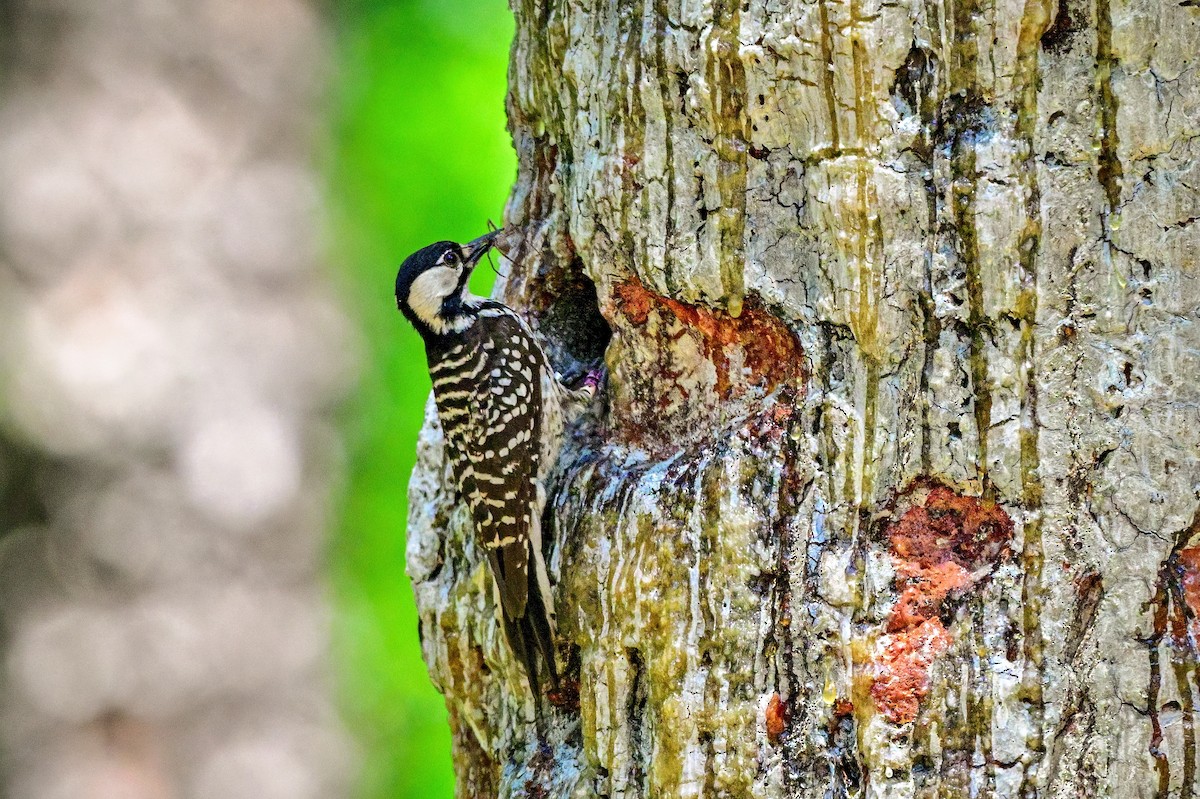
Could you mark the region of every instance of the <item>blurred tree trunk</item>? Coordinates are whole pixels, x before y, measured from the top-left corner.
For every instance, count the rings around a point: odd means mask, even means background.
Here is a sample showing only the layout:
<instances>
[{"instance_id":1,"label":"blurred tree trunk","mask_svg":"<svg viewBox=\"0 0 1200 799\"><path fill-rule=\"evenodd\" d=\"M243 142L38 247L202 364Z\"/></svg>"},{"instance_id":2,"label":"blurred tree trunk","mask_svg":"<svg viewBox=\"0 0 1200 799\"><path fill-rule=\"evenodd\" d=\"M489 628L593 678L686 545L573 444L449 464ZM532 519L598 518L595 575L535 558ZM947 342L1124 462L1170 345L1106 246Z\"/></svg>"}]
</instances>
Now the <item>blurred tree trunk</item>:
<instances>
[{"instance_id":1,"label":"blurred tree trunk","mask_svg":"<svg viewBox=\"0 0 1200 799\"><path fill-rule=\"evenodd\" d=\"M307 0L156 2L133 0L6 0L0 2L0 613L4 657L0 664L0 794L13 799L315 799L345 794L353 764L328 675L328 603L322 578L326 496L338 473L330 410L351 379L346 360L348 326L318 265L319 182L311 166L327 51L325 23Z\"/></svg>"},{"instance_id":2,"label":"blurred tree trunk","mask_svg":"<svg viewBox=\"0 0 1200 799\"><path fill-rule=\"evenodd\" d=\"M435 422L427 424L412 490L409 566L420 602L426 659L452 713L460 796L765 797L1189 797L1197 790L1195 721L1200 603L1200 330L1200 227L1200 6L1139 0L976 2L588 2L518 2L508 110L521 165L507 220L525 227L525 247L502 294L533 317L567 367L599 342L570 338L589 311L589 280L612 333L605 408L583 423L563 456L550 516L561 639L579 697L559 696L547 747L537 746L524 683L496 628L485 567L447 488Z\"/></svg>"}]
</instances>

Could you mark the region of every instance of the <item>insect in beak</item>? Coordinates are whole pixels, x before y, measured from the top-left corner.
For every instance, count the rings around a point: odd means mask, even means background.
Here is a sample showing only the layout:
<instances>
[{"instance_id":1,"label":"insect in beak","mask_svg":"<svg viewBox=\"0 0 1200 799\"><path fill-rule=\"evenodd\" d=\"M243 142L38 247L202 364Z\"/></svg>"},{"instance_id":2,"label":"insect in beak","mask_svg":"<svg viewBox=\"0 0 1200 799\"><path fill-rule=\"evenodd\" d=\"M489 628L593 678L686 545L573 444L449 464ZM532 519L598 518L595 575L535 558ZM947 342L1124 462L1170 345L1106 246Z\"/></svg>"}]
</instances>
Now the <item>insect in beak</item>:
<instances>
[{"instance_id":1,"label":"insect in beak","mask_svg":"<svg viewBox=\"0 0 1200 799\"><path fill-rule=\"evenodd\" d=\"M463 246L463 256L465 264L469 267L473 267L480 259L484 254L490 250L495 240L500 234L500 230L494 230L470 242Z\"/></svg>"}]
</instances>

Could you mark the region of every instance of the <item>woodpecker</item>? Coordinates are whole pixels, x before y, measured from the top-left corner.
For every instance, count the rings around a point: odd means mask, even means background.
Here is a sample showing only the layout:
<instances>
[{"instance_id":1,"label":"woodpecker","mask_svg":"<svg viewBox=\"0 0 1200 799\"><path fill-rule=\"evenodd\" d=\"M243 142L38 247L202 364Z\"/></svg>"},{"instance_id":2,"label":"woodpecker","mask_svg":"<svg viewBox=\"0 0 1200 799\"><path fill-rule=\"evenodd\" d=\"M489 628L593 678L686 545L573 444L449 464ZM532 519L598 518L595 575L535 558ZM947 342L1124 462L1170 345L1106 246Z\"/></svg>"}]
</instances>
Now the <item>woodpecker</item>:
<instances>
[{"instance_id":1,"label":"woodpecker","mask_svg":"<svg viewBox=\"0 0 1200 799\"><path fill-rule=\"evenodd\" d=\"M463 245L444 240L424 247L404 260L394 284L397 307L422 336L448 459L459 496L470 508L476 542L486 554L492 575L497 614L510 646L525 670L540 718L538 656L545 660L553 686L559 687L554 643L555 611L541 542L541 519L546 500L544 486L555 461L567 421L594 395L599 373L591 372L577 391L564 386L524 320L506 305L471 294L467 282L473 269L501 232L497 230Z\"/></svg>"}]
</instances>

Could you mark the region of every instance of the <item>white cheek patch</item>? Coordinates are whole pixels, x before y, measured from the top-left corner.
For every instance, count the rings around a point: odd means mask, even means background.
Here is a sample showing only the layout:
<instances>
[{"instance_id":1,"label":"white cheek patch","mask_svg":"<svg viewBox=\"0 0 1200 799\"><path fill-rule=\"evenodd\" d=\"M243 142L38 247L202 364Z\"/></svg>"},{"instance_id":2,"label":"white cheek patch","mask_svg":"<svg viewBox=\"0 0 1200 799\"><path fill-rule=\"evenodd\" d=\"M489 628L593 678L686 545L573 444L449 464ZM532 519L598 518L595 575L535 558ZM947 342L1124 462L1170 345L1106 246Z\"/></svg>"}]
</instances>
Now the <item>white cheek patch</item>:
<instances>
[{"instance_id":1,"label":"white cheek patch","mask_svg":"<svg viewBox=\"0 0 1200 799\"><path fill-rule=\"evenodd\" d=\"M410 289L408 303L416 316L436 331L442 327L440 316L443 302L456 291L460 273L458 269L445 266L436 266L420 274L414 281Z\"/></svg>"}]
</instances>

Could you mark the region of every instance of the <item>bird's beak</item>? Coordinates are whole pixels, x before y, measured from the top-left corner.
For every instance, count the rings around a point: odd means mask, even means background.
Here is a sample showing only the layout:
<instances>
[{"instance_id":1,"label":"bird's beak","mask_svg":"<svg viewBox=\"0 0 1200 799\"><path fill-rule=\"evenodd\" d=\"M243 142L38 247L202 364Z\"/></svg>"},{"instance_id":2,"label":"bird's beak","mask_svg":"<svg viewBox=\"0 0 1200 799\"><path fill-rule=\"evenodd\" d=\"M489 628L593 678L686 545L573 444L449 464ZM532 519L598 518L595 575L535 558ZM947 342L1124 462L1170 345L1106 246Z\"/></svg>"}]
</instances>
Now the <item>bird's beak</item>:
<instances>
[{"instance_id":1,"label":"bird's beak","mask_svg":"<svg viewBox=\"0 0 1200 799\"><path fill-rule=\"evenodd\" d=\"M463 255L467 266L474 266L479 260L492 246L495 240L500 234L501 230L494 230L470 242L463 246L464 251Z\"/></svg>"}]
</instances>

